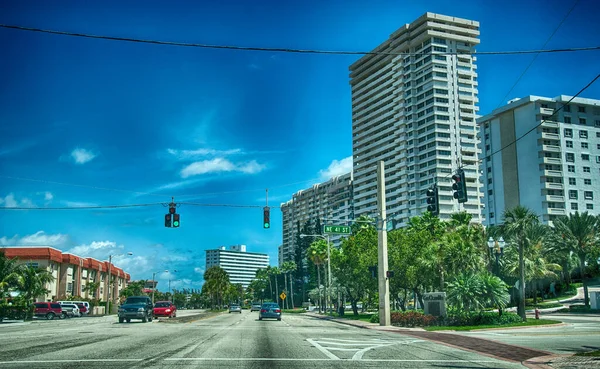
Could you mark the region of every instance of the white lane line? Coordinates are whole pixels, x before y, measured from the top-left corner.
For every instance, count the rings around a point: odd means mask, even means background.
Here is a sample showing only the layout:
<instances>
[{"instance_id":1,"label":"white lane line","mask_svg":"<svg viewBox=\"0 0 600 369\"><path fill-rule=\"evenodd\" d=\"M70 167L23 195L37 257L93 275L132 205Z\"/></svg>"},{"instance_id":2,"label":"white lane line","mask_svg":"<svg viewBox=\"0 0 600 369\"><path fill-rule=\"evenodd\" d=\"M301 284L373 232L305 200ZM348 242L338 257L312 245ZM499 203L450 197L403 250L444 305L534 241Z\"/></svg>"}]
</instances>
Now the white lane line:
<instances>
[{"instance_id":1,"label":"white lane line","mask_svg":"<svg viewBox=\"0 0 600 369\"><path fill-rule=\"evenodd\" d=\"M163 361L245 361L308 361L331 361L331 359L307 358L201 358L192 358L187 357L183 358L167 358ZM449 360L443 359L362 359L361 362L419 362L464 363L498 363L501 361L485 360L461 360L453 359ZM340 361L354 361L351 359L338 359Z\"/></svg>"},{"instance_id":2,"label":"white lane line","mask_svg":"<svg viewBox=\"0 0 600 369\"><path fill-rule=\"evenodd\" d=\"M323 345L328 344L326 345L346 346L371 346L375 345L378 346L382 344L394 344L394 342L388 342L374 343L376 342L370 343L365 342L361 343L343 343L331 341L323 341L319 340L318 343Z\"/></svg>"},{"instance_id":3,"label":"white lane line","mask_svg":"<svg viewBox=\"0 0 600 369\"><path fill-rule=\"evenodd\" d=\"M341 360L337 356L332 353L315 341L311 339L307 339L307 341L328 357L333 360Z\"/></svg>"},{"instance_id":4,"label":"white lane line","mask_svg":"<svg viewBox=\"0 0 600 369\"><path fill-rule=\"evenodd\" d=\"M92 362L139 362L145 359L65 359L63 360L28 360L6 361L0 362L0 365L19 364L25 364L46 363L69 363Z\"/></svg>"}]
</instances>

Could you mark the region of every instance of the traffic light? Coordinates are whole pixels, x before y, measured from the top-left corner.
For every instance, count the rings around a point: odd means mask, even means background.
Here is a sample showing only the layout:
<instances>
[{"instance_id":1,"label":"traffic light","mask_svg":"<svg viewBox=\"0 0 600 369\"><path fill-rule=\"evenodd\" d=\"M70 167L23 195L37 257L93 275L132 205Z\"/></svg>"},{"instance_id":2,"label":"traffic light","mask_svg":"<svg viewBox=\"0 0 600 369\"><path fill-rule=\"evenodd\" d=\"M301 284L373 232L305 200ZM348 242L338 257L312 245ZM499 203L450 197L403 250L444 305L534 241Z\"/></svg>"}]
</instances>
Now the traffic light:
<instances>
[{"instance_id":1,"label":"traffic light","mask_svg":"<svg viewBox=\"0 0 600 369\"><path fill-rule=\"evenodd\" d=\"M172 227L172 216L170 213L165 215L165 227Z\"/></svg>"},{"instance_id":2,"label":"traffic light","mask_svg":"<svg viewBox=\"0 0 600 369\"><path fill-rule=\"evenodd\" d=\"M439 199L438 188L435 184L431 189L427 190L427 205L428 203L427 209L431 214L435 216L439 215Z\"/></svg>"},{"instance_id":3,"label":"traffic light","mask_svg":"<svg viewBox=\"0 0 600 369\"><path fill-rule=\"evenodd\" d=\"M452 177L453 181L455 182L452 186L453 190L455 191L453 195L455 199L457 199L459 203L463 203L468 201L467 190L464 171L462 169L458 169L458 171Z\"/></svg>"},{"instance_id":4,"label":"traffic light","mask_svg":"<svg viewBox=\"0 0 600 369\"><path fill-rule=\"evenodd\" d=\"M394 271L388 271L386 272L386 276L389 280L389 278L393 278L395 274Z\"/></svg>"},{"instance_id":5,"label":"traffic light","mask_svg":"<svg viewBox=\"0 0 600 369\"><path fill-rule=\"evenodd\" d=\"M263 210L263 228L267 229L270 228L270 208L268 207L264 207Z\"/></svg>"},{"instance_id":6,"label":"traffic light","mask_svg":"<svg viewBox=\"0 0 600 369\"><path fill-rule=\"evenodd\" d=\"M378 273L377 272L378 267L376 266L369 266L368 268L371 274L372 279L373 278L377 278Z\"/></svg>"},{"instance_id":7,"label":"traffic light","mask_svg":"<svg viewBox=\"0 0 600 369\"><path fill-rule=\"evenodd\" d=\"M173 216L173 227L179 227L180 225L180 214L174 213Z\"/></svg>"}]
</instances>

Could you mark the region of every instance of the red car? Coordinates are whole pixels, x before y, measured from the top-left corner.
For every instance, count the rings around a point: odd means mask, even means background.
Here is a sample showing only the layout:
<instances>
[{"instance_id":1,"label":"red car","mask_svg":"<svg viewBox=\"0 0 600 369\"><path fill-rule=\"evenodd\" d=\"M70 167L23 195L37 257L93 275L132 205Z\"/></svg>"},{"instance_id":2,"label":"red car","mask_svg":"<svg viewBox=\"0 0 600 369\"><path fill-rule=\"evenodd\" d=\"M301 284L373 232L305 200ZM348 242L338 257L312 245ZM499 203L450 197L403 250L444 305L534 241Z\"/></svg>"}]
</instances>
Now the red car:
<instances>
[{"instance_id":1,"label":"red car","mask_svg":"<svg viewBox=\"0 0 600 369\"><path fill-rule=\"evenodd\" d=\"M76 304L79 308L80 312L82 316L88 314L88 311L85 305L81 304Z\"/></svg>"},{"instance_id":2,"label":"red car","mask_svg":"<svg viewBox=\"0 0 600 369\"><path fill-rule=\"evenodd\" d=\"M167 317L171 318L176 317L176 313L177 309L175 305L174 305L169 301L159 301L157 302L156 302L153 309L153 313L154 317Z\"/></svg>"},{"instance_id":3,"label":"red car","mask_svg":"<svg viewBox=\"0 0 600 369\"><path fill-rule=\"evenodd\" d=\"M63 320L66 316L66 313L62 311L62 307L59 303L51 302L38 302L34 303L35 308L34 311L34 315L38 317L44 317L49 320L56 318L54 317L58 317Z\"/></svg>"}]
</instances>

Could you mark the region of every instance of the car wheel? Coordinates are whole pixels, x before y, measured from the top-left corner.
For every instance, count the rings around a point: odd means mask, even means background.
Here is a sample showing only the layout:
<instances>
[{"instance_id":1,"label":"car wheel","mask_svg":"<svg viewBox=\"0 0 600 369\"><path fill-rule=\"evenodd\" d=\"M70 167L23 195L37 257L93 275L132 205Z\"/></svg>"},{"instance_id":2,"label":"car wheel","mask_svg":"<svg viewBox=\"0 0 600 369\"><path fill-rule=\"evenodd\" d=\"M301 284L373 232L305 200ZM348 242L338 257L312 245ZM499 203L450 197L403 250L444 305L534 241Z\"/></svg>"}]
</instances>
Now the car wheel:
<instances>
[{"instance_id":1,"label":"car wheel","mask_svg":"<svg viewBox=\"0 0 600 369\"><path fill-rule=\"evenodd\" d=\"M124 322L124 318L119 318L119 323L123 323Z\"/></svg>"},{"instance_id":2,"label":"car wheel","mask_svg":"<svg viewBox=\"0 0 600 369\"><path fill-rule=\"evenodd\" d=\"M59 317L59 319L63 319L67 318L67 317L66 313L62 313Z\"/></svg>"},{"instance_id":3,"label":"car wheel","mask_svg":"<svg viewBox=\"0 0 600 369\"><path fill-rule=\"evenodd\" d=\"M126 322L129 323L131 322L131 319L126 319Z\"/></svg>"},{"instance_id":4,"label":"car wheel","mask_svg":"<svg viewBox=\"0 0 600 369\"><path fill-rule=\"evenodd\" d=\"M46 319L49 320L53 320L55 316L55 314L53 313L47 313L46 315Z\"/></svg>"},{"instance_id":5,"label":"car wheel","mask_svg":"<svg viewBox=\"0 0 600 369\"><path fill-rule=\"evenodd\" d=\"M281 321L281 318L276 319L279 321Z\"/></svg>"},{"instance_id":6,"label":"car wheel","mask_svg":"<svg viewBox=\"0 0 600 369\"><path fill-rule=\"evenodd\" d=\"M260 317L259 316L259 320L262 320L264 318Z\"/></svg>"}]
</instances>

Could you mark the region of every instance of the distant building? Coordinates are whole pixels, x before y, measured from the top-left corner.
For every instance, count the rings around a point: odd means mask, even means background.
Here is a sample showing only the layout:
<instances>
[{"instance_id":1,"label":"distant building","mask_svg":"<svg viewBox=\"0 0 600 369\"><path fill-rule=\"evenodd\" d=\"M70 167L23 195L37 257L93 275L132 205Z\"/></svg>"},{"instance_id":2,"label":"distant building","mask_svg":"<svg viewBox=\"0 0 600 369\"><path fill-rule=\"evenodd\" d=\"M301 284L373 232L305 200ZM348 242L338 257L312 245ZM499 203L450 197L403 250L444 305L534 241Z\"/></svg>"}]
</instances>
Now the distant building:
<instances>
[{"instance_id":1,"label":"distant building","mask_svg":"<svg viewBox=\"0 0 600 369\"><path fill-rule=\"evenodd\" d=\"M278 265L280 266L284 263L283 254L283 245L279 245L281 246L278 246Z\"/></svg>"},{"instance_id":2,"label":"distant building","mask_svg":"<svg viewBox=\"0 0 600 369\"><path fill-rule=\"evenodd\" d=\"M109 298L118 297L122 289L126 287L130 279L130 275L114 265L109 265L109 261L101 261L91 258L86 258L63 252L51 247L27 247L10 247L0 248L7 258L17 258L19 263L46 270L52 274L55 279L44 287L50 291L44 296L39 296L35 301L54 301L63 299L73 296L80 296L84 298L98 298L105 301ZM107 278L110 266L110 273L116 280L113 289L109 290L109 278ZM86 286L92 282L99 282L98 288L93 291L87 291Z\"/></svg>"},{"instance_id":3,"label":"distant building","mask_svg":"<svg viewBox=\"0 0 600 369\"><path fill-rule=\"evenodd\" d=\"M314 222L319 218L322 224L348 225L348 221L354 220L353 205L353 176L351 172L332 178L325 182L314 185L307 189L299 191L292 195L292 199L281 205L283 232L283 240L280 263L294 260L295 244L298 233L298 225L301 229L307 220ZM341 235L332 235L331 240L334 245L338 245Z\"/></svg>"},{"instance_id":4,"label":"distant building","mask_svg":"<svg viewBox=\"0 0 600 369\"><path fill-rule=\"evenodd\" d=\"M512 100L506 105L478 119L482 134L481 142L482 152L482 181L485 186L484 196L486 225L502 224L502 215L505 210L521 205L529 208L539 215L542 222L548 224L557 217L577 211L599 214L600 184L600 100L576 98L566 106L571 97L562 95L554 98L531 96ZM511 144L518 138L517 144Z\"/></svg>"},{"instance_id":5,"label":"distant building","mask_svg":"<svg viewBox=\"0 0 600 369\"><path fill-rule=\"evenodd\" d=\"M242 284L243 288L247 288L251 281L255 278L257 270L269 266L269 256L266 254L246 252L246 245L235 245L230 247L228 251L223 245L218 249L206 250L206 267L207 269L213 266L218 266L225 270L228 274L232 284Z\"/></svg>"},{"instance_id":6,"label":"distant building","mask_svg":"<svg viewBox=\"0 0 600 369\"><path fill-rule=\"evenodd\" d=\"M387 216L398 220L398 227L406 226L410 218L424 213L427 208L426 192L435 183L439 189L440 219L448 220L452 213L463 210L472 215L474 222L481 222L482 202L482 186L479 181L478 162L480 153L477 140L478 130L475 120L478 109L477 53L476 48L479 43L479 22L471 20L431 13L425 14L394 32L370 54L363 56L350 66L352 102L352 137L354 188L354 211L356 216L365 215L373 217L377 215L377 163L382 159L385 163ZM465 166L468 195L468 202L460 205L453 198L451 175L460 166Z\"/></svg>"}]
</instances>

